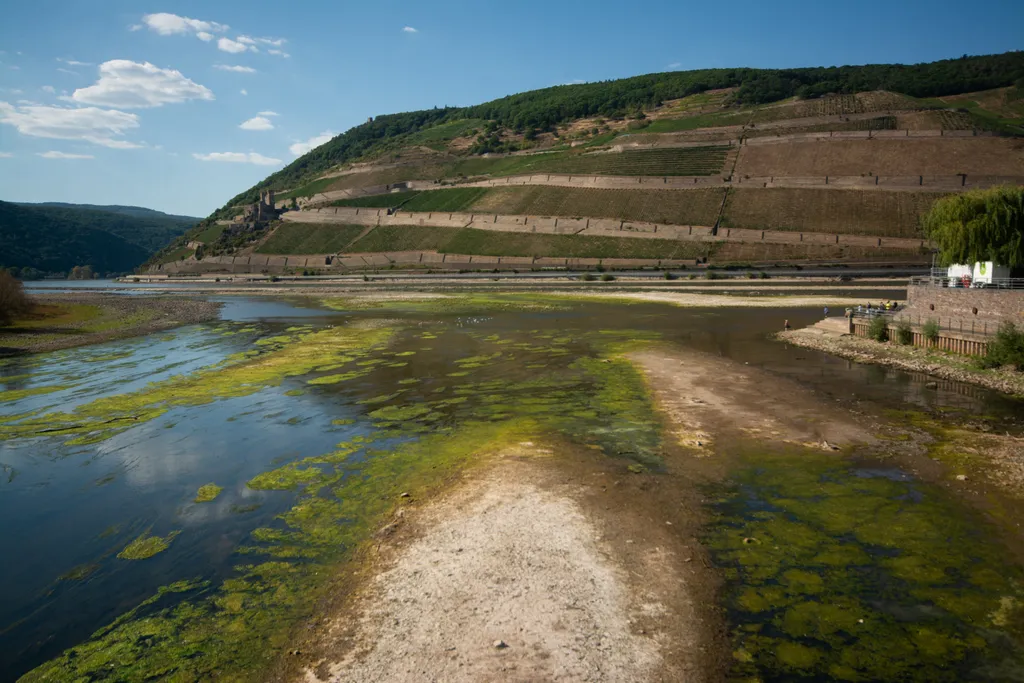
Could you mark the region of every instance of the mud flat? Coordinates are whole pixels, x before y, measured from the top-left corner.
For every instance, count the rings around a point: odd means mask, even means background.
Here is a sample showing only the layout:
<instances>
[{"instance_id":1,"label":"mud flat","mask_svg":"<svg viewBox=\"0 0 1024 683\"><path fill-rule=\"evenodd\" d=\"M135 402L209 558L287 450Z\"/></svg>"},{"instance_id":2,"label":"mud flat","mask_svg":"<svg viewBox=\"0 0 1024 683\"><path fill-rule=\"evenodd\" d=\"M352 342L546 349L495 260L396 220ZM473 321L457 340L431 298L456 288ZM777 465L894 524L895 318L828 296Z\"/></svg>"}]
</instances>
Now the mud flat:
<instances>
[{"instance_id":1,"label":"mud flat","mask_svg":"<svg viewBox=\"0 0 1024 683\"><path fill-rule=\"evenodd\" d=\"M913 372L924 373L949 380L971 383L1013 395L1024 396L1024 374L1007 368L991 369L978 369L968 357L915 347L876 342L847 335L837 336L810 329L802 329L778 333L777 338L788 343L824 352L861 363L872 363Z\"/></svg>"},{"instance_id":2,"label":"mud flat","mask_svg":"<svg viewBox=\"0 0 1024 683\"><path fill-rule=\"evenodd\" d=\"M163 330L216 319L220 304L200 299L177 296L130 296L93 293L84 294L70 293L31 296L34 311L9 326L0 328L0 356L51 351L99 343L117 339L144 335Z\"/></svg>"}]
</instances>

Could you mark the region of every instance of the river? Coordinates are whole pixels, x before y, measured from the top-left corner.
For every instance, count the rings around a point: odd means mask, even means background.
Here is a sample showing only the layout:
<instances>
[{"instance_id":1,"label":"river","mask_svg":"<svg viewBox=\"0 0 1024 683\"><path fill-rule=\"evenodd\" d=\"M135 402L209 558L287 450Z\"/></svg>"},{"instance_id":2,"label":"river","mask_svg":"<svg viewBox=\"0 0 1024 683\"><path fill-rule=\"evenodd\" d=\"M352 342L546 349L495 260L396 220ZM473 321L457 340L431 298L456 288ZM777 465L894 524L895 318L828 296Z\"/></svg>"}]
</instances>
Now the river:
<instances>
[{"instance_id":1,"label":"river","mask_svg":"<svg viewBox=\"0 0 1024 683\"><path fill-rule=\"evenodd\" d=\"M349 308L343 299L327 307L305 300L225 297L220 321L102 345L0 361L0 591L0 681L12 681L31 671L95 676L124 662L111 652L130 641L131 663L120 675L135 679L177 669L198 677L231 670L250 678L285 646L287 628L308 616L313 600L278 590L281 585L316 593L320 573L357 542L376 502L366 477L386 488L416 475L436 436L458 440L510 423L554 431L655 472L660 467L659 428L638 377L625 361L599 362L636 343L669 343L720 356L798 381L826 401L938 415L985 415L1001 429L1020 430L1021 403L981 389L844 361L768 339L786 318L796 327L811 323L820 311L803 309L685 309L653 304L582 303L528 295L469 295L442 305L416 300ZM786 680L788 667L817 666L811 642L794 638L786 660L764 658L756 639L786 636L743 628L769 622L735 597L751 586L779 584L738 564L723 530L756 524L760 514L783 510L793 524L812 513L792 502L822 481L873 482L870 494L958 516L955 553L983 560L1010 577L1020 573L1012 554L976 512L908 473L855 460L813 462L813 481L781 481L771 474L793 466L783 455L745 455L716 490L718 519L707 540L727 574L726 599L743 666L767 680ZM885 597L897 622L933 625L937 609L947 630L913 652L893 651L890 658L976 672L1020 657L1014 634L968 626L968 611L950 608L945 584L931 579L929 598L904 587ZM871 581L844 577L843 600L867 603L891 575L871 569ZM1010 588L1000 583L984 595L971 593L970 564L947 589L970 602L1009 596ZM861 566L882 566L896 551L931 558L934 548L916 549L884 548L874 542ZM183 632L222 646L230 654L191 653L174 639ZM835 534L827 543L860 548L868 542ZM211 483L220 489L209 502L196 502L201 487ZM140 656L139 632L156 644ZM856 670L858 662L828 664ZM457 460L454 450L436 457Z\"/></svg>"}]
</instances>

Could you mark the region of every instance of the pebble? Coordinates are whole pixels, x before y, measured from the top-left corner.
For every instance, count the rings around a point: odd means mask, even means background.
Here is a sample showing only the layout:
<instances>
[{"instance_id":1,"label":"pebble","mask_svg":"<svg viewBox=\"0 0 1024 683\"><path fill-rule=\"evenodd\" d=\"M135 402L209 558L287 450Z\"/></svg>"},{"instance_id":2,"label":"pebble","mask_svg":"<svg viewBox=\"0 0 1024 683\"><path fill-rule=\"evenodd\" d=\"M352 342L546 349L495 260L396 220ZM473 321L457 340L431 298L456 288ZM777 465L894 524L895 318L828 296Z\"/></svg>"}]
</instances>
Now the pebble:
<instances>
[{"instance_id":1,"label":"pebble","mask_svg":"<svg viewBox=\"0 0 1024 683\"><path fill-rule=\"evenodd\" d=\"M967 476L963 474L958 474L960 475L956 475L956 480L961 481L965 481L967 480Z\"/></svg>"},{"instance_id":2,"label":"pebble","mask_svg":"<svg viewBox=\"0 0 1024 683\"><path fill-rule=\"evenodd\" d=\"M504 649L508 647L506 643L502 640L498 640L494 641L493 646L497 649Z\"/></svg>"}]
</instances>

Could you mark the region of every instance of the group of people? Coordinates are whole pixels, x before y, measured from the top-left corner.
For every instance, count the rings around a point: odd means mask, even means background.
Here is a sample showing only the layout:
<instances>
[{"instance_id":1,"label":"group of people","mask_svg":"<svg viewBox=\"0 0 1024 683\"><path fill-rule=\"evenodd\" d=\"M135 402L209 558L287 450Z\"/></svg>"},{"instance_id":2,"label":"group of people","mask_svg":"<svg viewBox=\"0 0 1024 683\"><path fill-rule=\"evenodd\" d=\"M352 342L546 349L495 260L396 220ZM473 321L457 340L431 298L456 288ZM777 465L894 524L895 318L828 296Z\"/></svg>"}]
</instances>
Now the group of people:
<instances>
[{"instance_id":1,"label":"group of people","mask_svg":"<svg viewBox=\"0 0 1024 683\"><path fill-rule=\"evenodd\" d=\"M885 300L877 306L873 307L870 301L866 306L866 312L869 316L874 312L878 312L878 313L898 310L899 306L898 302ZM856 313L860 314L865 312L865 308L858 304ZM847 309L849 315L850 309Z\"/></svg>"}]
</instances>

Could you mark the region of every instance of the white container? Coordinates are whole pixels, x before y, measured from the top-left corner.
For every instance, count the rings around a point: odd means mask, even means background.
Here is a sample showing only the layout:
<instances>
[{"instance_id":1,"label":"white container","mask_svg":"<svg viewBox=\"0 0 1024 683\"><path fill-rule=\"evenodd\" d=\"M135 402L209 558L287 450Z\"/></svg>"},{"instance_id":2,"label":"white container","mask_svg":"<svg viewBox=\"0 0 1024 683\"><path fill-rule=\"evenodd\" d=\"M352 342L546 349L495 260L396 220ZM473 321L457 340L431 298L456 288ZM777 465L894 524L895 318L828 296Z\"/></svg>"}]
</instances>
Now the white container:
<instances>
[{"instance_id":1,"label":"white container","mask_svg":"<svg viewBox=\"0 0 1024 683\"><path fill-rule=\"evenodd\" d=\"M1006 280L1010 278L1010 267L997 265L992 262L977 262L974 267L972 275L973 281L973 286L991 286L998 283L1001 280Z\"/></svg>"}]
</instances>

